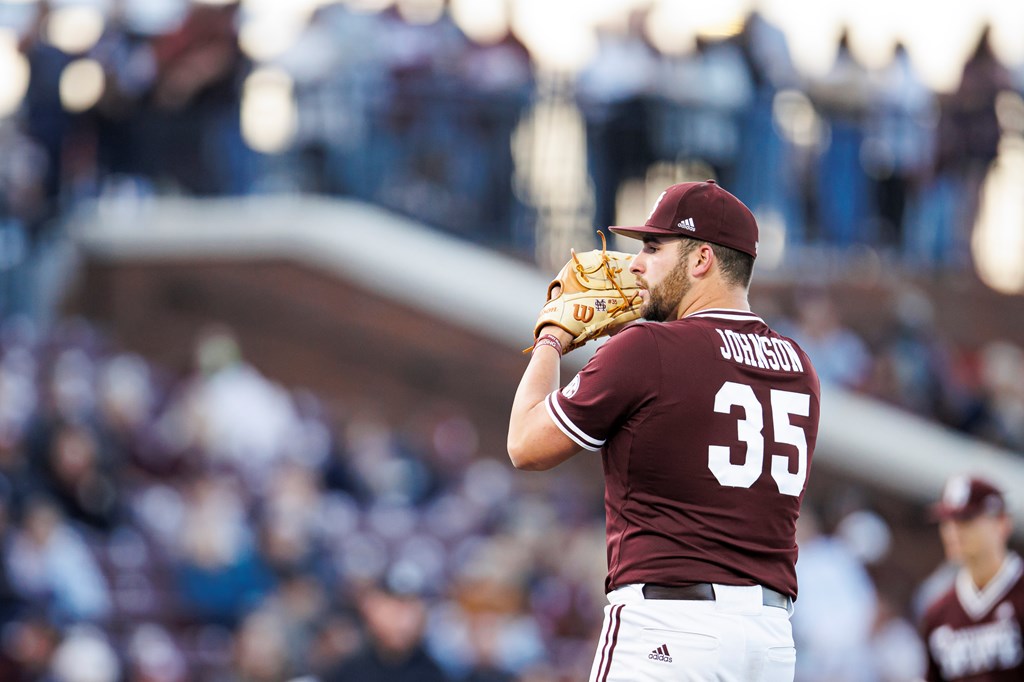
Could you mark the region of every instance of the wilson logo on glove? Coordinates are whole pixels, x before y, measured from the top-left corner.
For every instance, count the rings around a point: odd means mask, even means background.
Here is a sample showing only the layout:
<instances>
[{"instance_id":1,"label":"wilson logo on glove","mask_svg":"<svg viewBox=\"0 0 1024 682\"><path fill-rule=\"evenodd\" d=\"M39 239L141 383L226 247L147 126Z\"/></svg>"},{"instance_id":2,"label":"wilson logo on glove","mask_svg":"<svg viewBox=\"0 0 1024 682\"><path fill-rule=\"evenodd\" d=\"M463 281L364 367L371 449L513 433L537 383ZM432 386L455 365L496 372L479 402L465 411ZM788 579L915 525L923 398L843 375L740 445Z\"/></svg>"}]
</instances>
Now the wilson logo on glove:
<instances>
[{"instance_id":1,"label":"wilson logo on glove","mask_svg":"<svg viewBox=\"0 0 1024 682\"><path fill-rule=\"evenodd\" d=\"M573 304L573 318L578 321L588 323L593 319L595 312L595 307L592 307L579 304Z\"/></svg>"},{"instance_id":2,"label":"wilson logo on glove","mask_svg":"<svg viewBox=\"0 0 1024 682\"><path fill-rule=\"evenodd\" d=\"M597 231L602 240L602 249L578 254L572 249L571 257L548 287L547 299L534 328L535 340L543 326L551 324L561 328L573 336L572 342L565 349L565 353L577 348L590 340L610 335L639 318L640 297L636 277L628 270L634 255L607 250L604 233Z\"/></svg>"}]
</instances>

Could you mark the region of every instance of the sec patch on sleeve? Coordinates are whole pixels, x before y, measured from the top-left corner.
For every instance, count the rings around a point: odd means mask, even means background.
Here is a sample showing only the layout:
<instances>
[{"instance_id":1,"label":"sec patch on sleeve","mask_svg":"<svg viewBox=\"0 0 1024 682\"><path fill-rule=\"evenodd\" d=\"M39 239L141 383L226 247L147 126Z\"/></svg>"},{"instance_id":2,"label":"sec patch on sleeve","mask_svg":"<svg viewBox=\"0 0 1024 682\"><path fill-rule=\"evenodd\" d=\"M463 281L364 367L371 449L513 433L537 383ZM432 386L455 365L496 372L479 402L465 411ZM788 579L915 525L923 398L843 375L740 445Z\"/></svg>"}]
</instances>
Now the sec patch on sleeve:
<instances>
[{"instance_id":1,"label":"sec patch on sleeve","mask_svg":"<svg viewBox=\"0 0 1024 682\"><path fill-rule=\"evenodd\" d=\"M580 375L578 374L562 389L561 393L565 398L570 399L576 394L580 386Z\"/></svg>"}]
</instances>

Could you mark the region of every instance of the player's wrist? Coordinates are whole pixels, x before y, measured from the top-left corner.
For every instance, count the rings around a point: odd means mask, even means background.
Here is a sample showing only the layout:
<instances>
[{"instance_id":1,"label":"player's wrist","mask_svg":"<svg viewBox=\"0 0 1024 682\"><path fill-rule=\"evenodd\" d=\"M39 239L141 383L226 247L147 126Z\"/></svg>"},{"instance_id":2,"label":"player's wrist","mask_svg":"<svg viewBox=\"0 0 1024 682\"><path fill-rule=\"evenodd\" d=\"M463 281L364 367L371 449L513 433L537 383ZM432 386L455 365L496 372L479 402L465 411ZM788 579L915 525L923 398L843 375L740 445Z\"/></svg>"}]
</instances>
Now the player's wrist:
<instances>
[{"instance_id":1,"label":"player's wrist","mask_svg":"<svg viewBox=\"0 0 1024 682\"><path fill-rule=\"evenodd\" d=\"M533 349L535 353L538 349L545 346L553 348L560 356L564 354L564 344L551 334L542 334L536 339Z\"/></svg>"},{"instance_id":2,"label":"player's wrist","mask_svg":"<svg viewBox=\"0 0 1024 682\"><path fill-rule=\"evenodd\" d=\"M567 348L572 342L574 337L569 333L557 325L551 324L546 324L538 330L537 339L547 336L553 337L563 348Z\"/></svg>"}]
</instances>

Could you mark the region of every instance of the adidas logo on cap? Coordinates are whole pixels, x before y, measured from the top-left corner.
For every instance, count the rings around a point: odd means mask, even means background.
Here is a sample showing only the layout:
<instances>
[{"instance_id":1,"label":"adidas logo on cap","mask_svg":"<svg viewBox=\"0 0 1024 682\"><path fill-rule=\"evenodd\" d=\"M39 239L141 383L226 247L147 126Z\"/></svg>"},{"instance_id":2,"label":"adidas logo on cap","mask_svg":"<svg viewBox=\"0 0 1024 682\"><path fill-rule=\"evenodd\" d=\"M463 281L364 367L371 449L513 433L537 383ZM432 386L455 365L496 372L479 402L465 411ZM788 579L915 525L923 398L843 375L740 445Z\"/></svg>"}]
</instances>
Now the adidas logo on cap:
<instances>
[{"instance_id":1,"label":"adidas logo on cap","mask_svg":"<svg viewBox=\"0 0 1024 682\"><path fill-rule=\"evenodd\" d=\"M756 258L757 254L758 228L754 215L739 199L710 179L704 182L685 182L674 184L661 193L644 225L635 226L610 226L611 232L631 238L642 239L647 235L679 236L688 232L702 240L737 250ZM699 230L695 227L698 220L701 224Z\"/></svg>"}]
</instances>

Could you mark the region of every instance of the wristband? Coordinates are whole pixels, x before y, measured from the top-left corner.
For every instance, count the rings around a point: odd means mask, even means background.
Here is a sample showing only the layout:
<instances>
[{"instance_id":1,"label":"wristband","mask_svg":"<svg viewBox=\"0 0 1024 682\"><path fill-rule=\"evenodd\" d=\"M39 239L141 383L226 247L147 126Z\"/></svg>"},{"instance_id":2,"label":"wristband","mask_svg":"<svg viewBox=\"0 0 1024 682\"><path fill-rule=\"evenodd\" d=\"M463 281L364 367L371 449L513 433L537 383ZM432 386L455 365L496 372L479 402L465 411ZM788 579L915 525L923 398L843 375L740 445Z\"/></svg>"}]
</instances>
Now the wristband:
<instances>
[{"instance_id":1,"label":"wristband","mask_svg":"<svg viewBox=\"0 0 1024 682\"><path fill-rule=\"evenodd\" d=\"M551 334L544 334L537 339L533 348L535 350L541 346L549 346L555 349L561 357L564 353L562 343L557 338Z\"/></svg>"}]
</instances>

